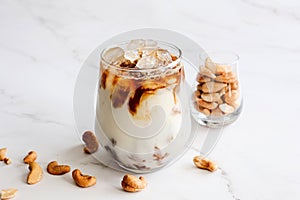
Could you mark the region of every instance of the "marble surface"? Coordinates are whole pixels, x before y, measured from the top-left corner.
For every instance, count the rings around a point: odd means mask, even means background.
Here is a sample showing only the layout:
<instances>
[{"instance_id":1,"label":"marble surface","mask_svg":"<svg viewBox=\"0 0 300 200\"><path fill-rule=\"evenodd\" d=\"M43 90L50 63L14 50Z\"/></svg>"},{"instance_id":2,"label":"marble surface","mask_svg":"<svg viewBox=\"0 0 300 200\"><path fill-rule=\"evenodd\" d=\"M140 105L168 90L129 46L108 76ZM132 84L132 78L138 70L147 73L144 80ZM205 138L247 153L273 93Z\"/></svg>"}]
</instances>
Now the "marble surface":
<instances>
[{"instance_id":1,"label":"marble surface","mask_svg":"<svg viewBox=\"0 0 300 200\"><path fill-rule=\"evenodd\" d=\"M77 0L50 1L42 0L0 0L0 147L8 147L7 156L11 158L13 163L8 166L0 162L0 189L16 187L19 191L15 199L83 199L199 199L267 199L300 199L300 156L298 123L300 76L300 3L296 0L281 1L277 0L257 0L197 1L185 0L162 1L158 0L146 1L131 0L127 1ZM94 48L112 36L122 32L145 27L164 28L176 31L189 37L206 49L230 49L240 54L240 72L245 102L243 113L236 123L224 128L222 137L209 157L217 162L221 168L213 174L193 167L192 159L197 153L200 145L197 139L192 148L174 165L151 174L144 174L150 185L143 191L135 194L122 192L120 182L124 173L115 171L100 164L93 157L83 154L80 138L75 129L72 104L74 87L77 75L84 60ZM28 170L22 160L29 150L36 150L38 154L38 161L44 169L50 160L57 160L71 165L72 169L79 168L84 172L96 176L98 182L94 187L83 189L75 186L70 174L59 177L54 177L45 172L42 181L35 185L27 185L25 181Z\"/></svg>"}]
</instances>

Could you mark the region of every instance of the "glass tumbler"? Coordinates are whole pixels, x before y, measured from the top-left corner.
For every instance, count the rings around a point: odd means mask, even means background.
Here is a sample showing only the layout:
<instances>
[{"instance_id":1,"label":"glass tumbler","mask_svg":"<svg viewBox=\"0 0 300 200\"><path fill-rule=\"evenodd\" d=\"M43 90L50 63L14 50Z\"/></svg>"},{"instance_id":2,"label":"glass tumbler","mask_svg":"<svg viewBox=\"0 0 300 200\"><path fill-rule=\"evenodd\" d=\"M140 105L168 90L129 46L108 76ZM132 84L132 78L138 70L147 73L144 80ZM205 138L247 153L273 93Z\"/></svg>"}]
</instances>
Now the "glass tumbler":
<instances>
[{"instance_id":1,"label":"glass tumbler","mask_svg":"<svg viewBox=\"0 0 300 200\"><path fill-rule=\"evenodd\" d=\"M126 170L138 173L150 172L158 169L168 164L185 151L193 136L189 105L189 98L186 90L183 65L181 61L181 51L175 46L169 43L140 40L125 42L106 49L102 52L100 60L100 72L97 101L96 116L100 131L96 133L102 147L106 150L119 166ZM133 58L131 62L128 57ZM132 46L137 48L132 50Z\"/></svg>"},{"instance_id":2,"label":"glass tumbler","mask_svg":"<svg viewBox=\"0 0 300 200\"><path fill-rule=\"evenodd\" d=\"M209 127L216 128L220 128L237 120L242 110L243 100L240 81L239 79L238 66L239 56L232 52L228 51L209 51L200 55L202 64L201 65L195 82L194 91L192 97L192 114L195 120L200 124Z\"/></svg>"}]
</instances>

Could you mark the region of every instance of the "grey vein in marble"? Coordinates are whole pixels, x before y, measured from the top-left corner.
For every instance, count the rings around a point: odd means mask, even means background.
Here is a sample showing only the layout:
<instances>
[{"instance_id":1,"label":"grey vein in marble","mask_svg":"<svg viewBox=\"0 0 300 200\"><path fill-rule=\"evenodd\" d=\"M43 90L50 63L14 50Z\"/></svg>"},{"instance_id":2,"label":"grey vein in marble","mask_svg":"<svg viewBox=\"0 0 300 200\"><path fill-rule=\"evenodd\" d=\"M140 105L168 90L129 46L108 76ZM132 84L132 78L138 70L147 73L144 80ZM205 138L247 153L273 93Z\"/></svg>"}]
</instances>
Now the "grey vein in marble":
<instances>
[{"instance_id":1,"label":"grey vein in marble","mask_svg":"<svg viewBox=\"0 0 300 200\"><path fill-rule=\"evenodd\" d=\"M230 194L234 200L240 200L240 198L238 198L234 192L232 182L230 179L230 178L226 171L220 167L218 168L221 172L221 174L223 179L226 183L227 190Z\"/></svg>"},{"instance_id":2,"label":"grey vein in marble","mask_svg":"<svg viewBox=\"0 0 300 200\"><path fill-rule=\"evenodd\" d=\"M24 113L17 113L7 112L8 111L4 112L3 113L14 116L18 118L24 118L29 119L36 122L48 124L53 124L61 126L65 126L67 124L64 124L58 121L48 119L44 119L40 116L38 115L40 114Z\"/></svg>"},{"instance_id":3,"label":"grey vein in marble","mask_svg":"<svg viewBox=\"0 0 300 200\"><path fill-rule=\"evenodd\" d=\"M181 13L186 17L192 21L196 24L201 24L201 23L206 25L209 26L216 28L225 30L229 32L233 32L235 31L235 27L231 26L232 27L228 26L223 26L225 25L221 23L219 24L215 23L212 21L206 20L188 12L184 11Z\"/></svg>"},{"instance_id":4,"label":"grey vein in marble","mask_svg":"<svg viewBox=\"0 0 300 200\"><path fill-rule=\"evenodd\" d=\"M32 17L32 19L37 21L44 29L48 31L59 41L66 45L67 43L68 37L61 34L54 28L51 25L51 20L39 15L34 14L29 5L31 5L21 1L23 8L27 10L28 14ZM74 49L69 51L73 54L73 58L78 61L81 62L82 62L82 58L81 60L79 53L77 52L78 51Z\"/></svg>"},{"instance_id":5,"label":"grey vein in marble","mask_svg":"<svg viewBox=\"0 0 300 200\"><path fill-rule=\"evenodd\" d=\"M222 176L221 176L223 180L224 180L226 184L227 190L234 200L240 200L240 198L237 198L235 193L234 192L232 182L230 179L230 178L226 171L220 167L217 168L220 170ZM193 147L191 147L191 150L195 151L201 155L201 150L197 148Z\"/></svg>"},{"instance_id":6,"label":"grey vein in marble","mask_svg":"<svg viewBox=\"0 0 300 200\"><path fill-rule=\"evenodd\" d=\"M31 61L36 62L39 60L34 56L27 53L19 49L14 48L6 46L6 45L0 43L0 48L6 51L8 51L12 53L16 54L23 57L29 58Z\"/></svg>"},{"instance_id":7,"label":"grey vein in marble","mask_svg":"<svg viewBox=\"0 0 300 200\"><path fill-rule=\"evenodd\" d=\"M242 2L256 8L265 10L274 14L275 15L284 15L289 17L295 20L300 22L300 15L299 17L296 13L288 11L275 7L272 5L266 5L259 2L264 2L262 1L256 2L249 0L241 0L241 2Z\"/></svg>"},{"instance_id":8,"label":"grey vein in marble","mask_svg":"<svg viewBox=\"0 0 300 200\"><path fill-rule=\"evenodd\" d=\"M22 5L22 6L32 18L32 19L36 20L39 24L54 35L56 39L58 39L63 41L67 40L65 39L67 38L57 32L56 29L52 28L49 24L50 20L46 19L45 17L34 14L31 8L32 5L28 2L24 1L19 1L20 5Z\"/></svg>"},{"instance_id":9,"label":"grey vein in marble","mask_svg":"<svg viewBox=\"0 0 300 200\"><path fill-rule=\"evenodd\" d=\"M1 97L9 100L9 103L11 103L15 101L17 97L17 96L7 93L5 89L0 89L0 95Z\"/></svg>"}]
</instances>

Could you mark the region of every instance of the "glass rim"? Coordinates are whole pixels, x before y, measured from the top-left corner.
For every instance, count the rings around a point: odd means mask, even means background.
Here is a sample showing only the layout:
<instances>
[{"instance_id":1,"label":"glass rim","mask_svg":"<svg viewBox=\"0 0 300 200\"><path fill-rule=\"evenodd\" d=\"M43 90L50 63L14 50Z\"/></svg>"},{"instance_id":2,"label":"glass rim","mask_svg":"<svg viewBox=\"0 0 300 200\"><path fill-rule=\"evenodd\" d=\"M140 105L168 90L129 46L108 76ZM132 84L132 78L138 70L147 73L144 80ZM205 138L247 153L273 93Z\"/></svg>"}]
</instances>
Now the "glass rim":
<instances>
[{"instance_id":1,"label":"glass rim","mask_svg":"<svg viewBox=\"0 0 300 200\"><path fill-rule=\"evenodd\" d=\"M103 49L100 54L100 62L104 62L106 66L109 66L109 68L119 71L130 72L152 72L159 71L162 69L166 70L175 66L179 63L180 63L182 56L182 52L180 48L179 48L175 45L167 42L156 40L155 41L159 43L157 44L162 44L166 46L170 47L174 49L178 52L178 56L176 60L173 61L167 65L164 65L156 68L144 69L139 69L133 68L135 69L129 68L122 68L115 65L111 64L103 58L103 54L110 48L117 47L128 44L130 41L129 39L128 41L124 41L116 44L115 45L111 45Z\"/></svg>"},{"instance_id":2,"label":"glass rim","mask_svg":"<svg viewBox=\"0 0 300 200\"><path fill-rule=\"evenodd\" d=\"M220 65L228 65L237 63L240 59L239 55L236 53L234 51L221 49L222 50L217 50L211 49L213 50L207 50L204 52L200 54L200 59L204 61L208 57L210 57L213 62ZM215 54L216 55L222 55L220 54L227 55L225 54L232 56L232 60L231 58L229 62L220 62L213 60L214 56L211 56Z\"/></svg>"}]
</instances>

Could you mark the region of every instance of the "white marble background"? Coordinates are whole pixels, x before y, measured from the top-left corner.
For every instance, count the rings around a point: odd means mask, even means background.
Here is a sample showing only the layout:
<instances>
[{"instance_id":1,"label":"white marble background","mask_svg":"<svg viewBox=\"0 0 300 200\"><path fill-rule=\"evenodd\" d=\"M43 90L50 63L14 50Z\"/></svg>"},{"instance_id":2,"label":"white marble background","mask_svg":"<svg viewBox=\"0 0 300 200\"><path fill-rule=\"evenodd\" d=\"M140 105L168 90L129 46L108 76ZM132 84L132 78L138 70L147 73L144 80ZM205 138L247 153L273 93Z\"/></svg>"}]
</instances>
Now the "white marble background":
<instances>
[{"instance_id":1,"label":"white marble background","mask_svg":"<svg viewBox=\"0 0 300 200\"><path fill-rule=\"evenodd\" d=\"M0 189L14 187L19 189L16 199L83 199L218 199L266 199L300 199L300 136L299 127L300 97L299 93L300 83L300 1L294 0L218 0L205 1L177 0L169 1L155 0L147 1L131 0L125 1L81 0L0 0L0 147L7 147L9 156L14 163L8 166L0 162ZM211 173L193 167L192 158L196 153L193 148L181 160L170 167L155 173L144 175L150 183L146 190L135 194L124 193L119 185L123 174L96 164L92 157L82 154L79 137L75 131L72 110L73 89L81 64L94 48L113 35L129 30L147 27L164 28L173 30L186 35L207 49L228 49L238 52L241 58L240 65L240 73L243 85L245 105L242 115L236 123L225 128L221 139L210 157L217 161L222 170ZM22 163L22 159L32 148L39 153L38 160L44 169L49 161L56 160L66 163L98 178L97 186L86 189L82 189L75 186L69 174L62 177L54 177L46 173L40 183L29 187L25 182L28 167Z\"/></svg>"}]
</instances>

